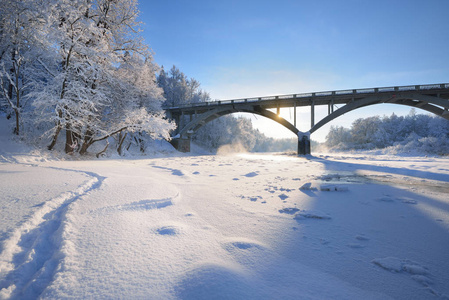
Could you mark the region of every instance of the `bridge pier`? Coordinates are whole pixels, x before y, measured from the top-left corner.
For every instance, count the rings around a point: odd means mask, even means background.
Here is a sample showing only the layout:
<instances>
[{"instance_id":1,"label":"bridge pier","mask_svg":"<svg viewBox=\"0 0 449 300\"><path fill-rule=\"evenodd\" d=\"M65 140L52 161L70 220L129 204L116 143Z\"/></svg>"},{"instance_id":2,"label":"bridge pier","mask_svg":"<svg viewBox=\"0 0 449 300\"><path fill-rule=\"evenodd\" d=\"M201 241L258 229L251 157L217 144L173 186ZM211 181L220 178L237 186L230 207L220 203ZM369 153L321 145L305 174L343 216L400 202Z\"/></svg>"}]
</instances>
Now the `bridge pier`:
<instances>
[{"instance_id":1,"label":"bridge pier","mask_svg":"<svg viewBox=\"0 0 449 300\"><path fill-rule=\"evenodd\" d=\"M189 137L178 137L176 138L172 138L172 140L170 142L174 147L177 150L181 152L190 152L190 146L191 138Z\"/></svg>"},{"instance_id":2,"label":"bridge pier","mask_svg":"<svg viewBox=\"0 0 449 300\"><path fill-rule=\"evenodd\" d=\"M298 135L298 155L306 155L311 154L310 137L310 133L303 133L299 132Z\"/></svg>"}]
</instances>

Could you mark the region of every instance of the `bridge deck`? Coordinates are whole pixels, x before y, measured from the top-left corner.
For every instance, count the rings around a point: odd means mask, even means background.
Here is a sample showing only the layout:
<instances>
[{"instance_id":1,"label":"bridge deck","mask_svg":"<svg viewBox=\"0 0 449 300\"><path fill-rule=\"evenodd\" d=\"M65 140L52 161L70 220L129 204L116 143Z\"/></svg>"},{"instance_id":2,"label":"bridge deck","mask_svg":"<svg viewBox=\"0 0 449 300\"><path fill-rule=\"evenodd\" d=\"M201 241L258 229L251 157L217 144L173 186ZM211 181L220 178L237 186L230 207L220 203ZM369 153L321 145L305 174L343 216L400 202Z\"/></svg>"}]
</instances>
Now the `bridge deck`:
<instances>
[{"instance_id":1,"label":"bridge deck","mask_svg":"<svg viewBox=\"0 0 449 300\"><path fill-rule=\"evenodd\" d=\"M217 106L234 105L245 105L243 104L257 105L265 109L269 109L287 107L297 107L315 105L325 105L346 104L368 97L366 96L375 95L394 98L401 98L413 100L412 94L417 93L422 95L435 96L440 98L449 99L449 82L442 84L416 85L405 86L385 87L345 90L317 92L283 95L226 100L222 100L194 103L176 107L169 107L163 108L174 113L178 112L182 112L187 114L200 113L210 110Z\"/></svg>"}]
</instances>

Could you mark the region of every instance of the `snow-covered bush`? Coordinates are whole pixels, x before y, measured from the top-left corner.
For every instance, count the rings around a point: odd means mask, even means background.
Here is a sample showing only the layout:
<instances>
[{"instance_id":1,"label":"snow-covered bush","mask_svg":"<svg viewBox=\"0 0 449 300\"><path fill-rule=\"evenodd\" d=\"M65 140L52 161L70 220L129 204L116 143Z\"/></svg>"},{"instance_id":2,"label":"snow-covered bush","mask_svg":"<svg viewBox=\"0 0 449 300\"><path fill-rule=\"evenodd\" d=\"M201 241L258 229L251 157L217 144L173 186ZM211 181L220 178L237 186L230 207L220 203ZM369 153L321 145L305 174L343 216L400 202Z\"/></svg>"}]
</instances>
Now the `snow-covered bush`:
<instances>
[{"instance_id":1,"label":"snow-covered bush","mask_svg":"<svg viewBox=\"0 0 449 300\"><path fill-rule=\"evenodd\" d=\"M423 153L441 155L449 155L449 122L440 117L415 113L413 108L408 116L403 117L399 117L393 114L389 117L385 116L381 118L377 116L364 119L359 119L353 122L350 129L339 127L331 127L329 133L326 138L325 146L330 150L339 151L355 149L360 150L385 149L393 153L405 153L416 154Z\"/></svg>"}]
</instances>

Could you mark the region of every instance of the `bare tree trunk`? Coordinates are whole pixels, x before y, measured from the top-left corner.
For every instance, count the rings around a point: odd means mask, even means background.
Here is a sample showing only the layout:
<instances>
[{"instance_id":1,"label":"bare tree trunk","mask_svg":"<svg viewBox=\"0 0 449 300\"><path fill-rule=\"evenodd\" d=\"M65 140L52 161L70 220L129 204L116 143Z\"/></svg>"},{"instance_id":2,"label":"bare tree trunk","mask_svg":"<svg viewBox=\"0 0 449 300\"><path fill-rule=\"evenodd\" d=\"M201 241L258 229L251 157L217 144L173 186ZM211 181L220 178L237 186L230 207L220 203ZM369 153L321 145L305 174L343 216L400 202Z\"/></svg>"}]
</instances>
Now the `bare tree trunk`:
<instances>
[{"instance_id":1,"label":"bare tree trunk","mask_svg":"<svg viewBox=\"0 0 449 300\"><path fill-rule=\"evenodd\" d=\"M85 134L84 140L80 150L80 154L83 155L87 153L87 149L95 142L92 137L93 137L93 133L92 130L88 129Z\"/></svg>"},{"instance_id":2,"label":"bare tree trunk","mask_svg":"<svg viewBox=\"0 0 449 300\"><path fill-rule=\"evenodd\" d=\"M89 147L96 142L98 142L106 139L118 133L121 133L122 131L127 129L127 126L125 126L115 131L105 135L105 136L95 139L93 138L93 134L95 134L91 131L87 131L84 140L83 144L79 152L82 155L86 153L87 153L88 146Z\"/></svg>"},{"instance_id":3,"label":"bare tree trunk","mask_svg":"<svg viewBox=\"0 0 449 300\"><path fill-rule=\"evenodd\" d=\"M60 132L62 129L62 127L60 122L58 119L58 121L55 132L53 136L52 141L48 147L47 146L48 150L52 150L56 143ZM61 119L62 117L62 111L59 110L58 113L59 118Z\"/></svg>"},{"instance_id":4,"label":"bare tree trunk","mask_svg":"<svg viewBox=\"0 0 449 300\"><path fill-rule=\"evenodd\" d=\"M122 136L122 132L120 132L119 137L119 144L117 150L118 153L121 157L122 153L122 146L125 139L127 135L127 132L125 133L123 137Z\"/></svg>"},{"instance_id":5,"label":"bare tree trunk","mask_svg":"<svg viewBox=\"0 0 449 300\"><path fill-rule=\"evenodd\" d=\"M18 110L15 110L16 124L16 128L15 126L14 133L17 135L19 135L19 122L20 114Z\"/></svg>"},{"instance_id":6,"label":"bare tree trunk","mask_svg":"<svg viewBox=\"0 0 449 300\"><path fill-rule=\"evenodd\" d=\"M14 131L16 135L19 135L20 131L19 125L20 127L20 120L19 122L20 116L20 110L19 112L20 106L20 98L19 79L19 66L14 63L15 74L16 88L16 107L14 111L15 111L16 121L16 126L15 131Z\"/></svg>"},{"instance_id":7,"label":"bare tree trunk","mask_svg":"<svg viewBox=\"0 0 449 300\"><path fill-rule=\"evenodd\" d=\"M62 127L59 123L56 128L55 134L53 136L52 140L50 144L47 148L49 149L47 150L52 150L56 143L60 132L62 128Z\"/></svg>"},{"instance_id":8,"label":"bare tree trunk","mask_svg":"<svg viewBox=\"0 0 449 300\"><path fill-rule=\"evenodd\" d=\"M94 143L92 142L90 142L84 141L79 152L82 156L83 155L87 153L87 149Z\"/></svg>"},{"instance_id":9,"label":"bare tree trunk","mask_svg":"<svg viewBox=\"0 0 449 300\"><path fill-rule=\"evenodd\" d=\"M107 149L109 145L109 144L108 140L107 143L104 149L98 153L96 155L97 159L98 158L105 152L106 152Z\"/></svg>"},{"instance_id":10,"label":"bare tree trunk","mask_svg":"<svg viewBox=\"0 0 449 300\"><path fill-rule=\"evenodd\" d=\"M74 152L75 144L74 146L75 140L73 134L73 132L69 124L67 124L66 127L66 137L65 148L65 152L69 154Z\"/></svg>"},{"instance_id":11,"label":"bare tree trunk","mask_svg":"<svg viewBox=\"0 0 449 300\"><path fill-rule=\"evenodd\" d=\"M62 126L59 120L58 119L56 130L54 135L53 136L51 144L48 146L48 150L52 150L56 143L60 132L62 130ZM60 99L63 99L65 94L65 90L67 85L67 81L65 78L62 85L62 90L60 95ZM61 110L58 111L58 116L61 121L63 114Z\"/></svg>"}]
</instances>

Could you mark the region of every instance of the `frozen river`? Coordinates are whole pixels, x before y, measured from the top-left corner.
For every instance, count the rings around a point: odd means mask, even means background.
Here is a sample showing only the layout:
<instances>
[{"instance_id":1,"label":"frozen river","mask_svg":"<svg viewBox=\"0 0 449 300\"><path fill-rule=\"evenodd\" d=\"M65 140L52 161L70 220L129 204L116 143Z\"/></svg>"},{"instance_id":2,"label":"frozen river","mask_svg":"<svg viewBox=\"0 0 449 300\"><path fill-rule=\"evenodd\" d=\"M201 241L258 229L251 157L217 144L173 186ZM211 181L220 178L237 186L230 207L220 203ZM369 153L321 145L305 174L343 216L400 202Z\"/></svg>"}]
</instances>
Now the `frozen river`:
<instances>
[{"instance_id":1,"label":"frozen river","mask_svg":"<svg viewBox=\"0 0 449 300\"><path fill-rule=\"evenodd\" d=\"M423 299L448 298L449 292L449 160L445 158L320 154L308 157L242 154L225 156L202 155L134 159L110 159L75 161L45 159L31 153L10 153L2 151L0 166L0 233L0 299L68 298L199 299Z\"/></svg>"}]
</instances>

